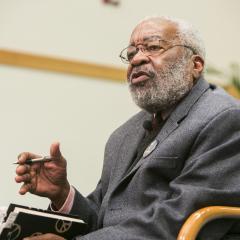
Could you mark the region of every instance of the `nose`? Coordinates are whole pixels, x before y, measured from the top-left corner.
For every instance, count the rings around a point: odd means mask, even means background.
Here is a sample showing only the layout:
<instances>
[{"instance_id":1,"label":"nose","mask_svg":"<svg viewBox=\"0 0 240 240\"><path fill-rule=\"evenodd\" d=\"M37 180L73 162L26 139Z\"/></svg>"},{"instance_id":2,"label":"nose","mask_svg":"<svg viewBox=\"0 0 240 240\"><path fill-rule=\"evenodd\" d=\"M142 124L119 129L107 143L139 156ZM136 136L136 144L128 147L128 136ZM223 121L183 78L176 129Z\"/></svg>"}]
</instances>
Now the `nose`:
<instances>
[{"instance_id":1,"label":"nose","mask_svg":"<svg viewBox=\"0 0 240 240\"><path fill-rule=\"evenodd\" d=\"M132 66L136 66L144 64L149 62L149 57L144 54L144 52L140 49L139 48L137 52L131 60L130 63Z\"/></svg>"}]
</instances>

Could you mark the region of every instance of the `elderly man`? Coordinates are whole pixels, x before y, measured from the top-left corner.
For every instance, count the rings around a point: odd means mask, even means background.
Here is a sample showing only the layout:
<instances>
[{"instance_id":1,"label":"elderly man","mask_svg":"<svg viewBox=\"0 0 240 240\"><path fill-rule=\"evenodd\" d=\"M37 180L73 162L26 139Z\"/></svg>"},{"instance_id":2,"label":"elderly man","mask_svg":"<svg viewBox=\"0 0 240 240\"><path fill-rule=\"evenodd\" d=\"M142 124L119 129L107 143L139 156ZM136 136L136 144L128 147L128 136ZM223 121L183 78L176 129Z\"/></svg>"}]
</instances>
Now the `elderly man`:
<instances>
[{"instance_id":1,"label":"elderly man","mask_svg":"<svg viewBox=\"0 0 240 240\"><path fill-rule=\"evenodd\" d=\"M101 178L95 190L86 198L70 185L66 176L66 162L61 153L58 143L52 143L50 153L55 160L47 163L30 165L24 164L27 159L38 157L34 154L26 152L21 154L18 160L20 164L17 168L16 182L23 183L20 189L20 195L28 192L49 198L51 202L50 207L61 212L77 214L90 225L89 233L75 239L94 240L147 240L171 240L175 239L182 224L192 212L202 207L210 205L240 205L240 108L238 102L231 97L222 90L206 82L203 77L204 62L205 56L204 46L197 32L186 22L165 17L147 18L137 25L132 34L129 46L122 51L120 56L128 65L127 77L130 90L136 104L143 110L134 116L115 131L110 137L106 146L104 163ZM203 232L199 238L206 239L221 239L233 226L232 222L223 221L217 231L213 221ZM62 238L52 234L46 234L41 236L28 238L32 240L48 239L57 240Z\"/></svg>"}]
</instances>

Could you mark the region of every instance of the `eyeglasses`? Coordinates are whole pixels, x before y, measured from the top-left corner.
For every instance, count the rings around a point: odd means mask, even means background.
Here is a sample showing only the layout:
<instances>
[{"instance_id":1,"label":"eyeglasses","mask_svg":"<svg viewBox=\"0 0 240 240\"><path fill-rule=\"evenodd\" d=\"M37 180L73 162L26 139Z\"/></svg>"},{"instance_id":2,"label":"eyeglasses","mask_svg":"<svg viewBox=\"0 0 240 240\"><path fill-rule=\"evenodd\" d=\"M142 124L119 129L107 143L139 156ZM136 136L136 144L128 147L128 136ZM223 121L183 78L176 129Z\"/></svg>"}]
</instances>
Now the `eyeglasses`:
<instances>
[{"instance_id":1,"label":"eyeglasses","mask_svg":"<svg viewBox=\"0 0 240 240\"><path fill-rule=\"evenodd\" d=\"M190 49L195 55L195 50L191 47L187 45L180 44L176 44L169 47L168 48L164 47L163 46L164 41L165 43L168 41L157 39L159 40L154 40L146 41L145 43L136 45L137 46L131 45L130 45L122 50L119 56L123 62L124 63L129 64L137 53L138 53L140 49L142 53L146 56L151 56L160 55L172 48L177 46L184 47ZM138 45L141 45L141 47L138 47Z\"/></svg>"}]
</instances>

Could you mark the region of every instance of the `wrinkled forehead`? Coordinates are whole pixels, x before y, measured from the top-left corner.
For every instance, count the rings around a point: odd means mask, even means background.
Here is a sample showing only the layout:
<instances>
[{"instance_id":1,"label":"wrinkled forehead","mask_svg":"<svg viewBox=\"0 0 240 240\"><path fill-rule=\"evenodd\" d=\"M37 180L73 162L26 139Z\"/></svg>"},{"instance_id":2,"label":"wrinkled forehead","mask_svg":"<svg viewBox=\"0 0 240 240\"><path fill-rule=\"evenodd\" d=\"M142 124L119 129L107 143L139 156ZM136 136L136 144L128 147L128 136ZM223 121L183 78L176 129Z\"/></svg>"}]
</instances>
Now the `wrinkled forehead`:
<instances>
[{"instance_id":1,"label":"wrinkled forehead","mask_svg":"<svg viewBox=\"0 0 240 240\"><path fill-rule=\"evenodd\" d=\"M144 21L137 25L133 31L130 40L130 44L134 44L135 45L143 42L147 40L155 37L161 39L168 41L172 41L172 40L176 39L177 29L178 31L177 25L173 23L166 21L151 21L147 20L149 21Z\"/></svg>"}]
</instances>

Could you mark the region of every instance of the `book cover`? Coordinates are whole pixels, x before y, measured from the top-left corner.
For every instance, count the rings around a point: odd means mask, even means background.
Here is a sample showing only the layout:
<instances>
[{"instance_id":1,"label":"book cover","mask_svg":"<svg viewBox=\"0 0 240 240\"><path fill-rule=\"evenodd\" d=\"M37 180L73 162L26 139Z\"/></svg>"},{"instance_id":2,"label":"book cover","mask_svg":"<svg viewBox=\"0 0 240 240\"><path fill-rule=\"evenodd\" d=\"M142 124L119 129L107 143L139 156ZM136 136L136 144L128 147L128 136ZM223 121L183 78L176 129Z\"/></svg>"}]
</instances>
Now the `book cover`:
<instances>
[{"instance_id":1,"label":"book cover","mask_svg":"<svg viewBox=\"0 0 240 240\"><path fill-rule=\"evenodd\" d=\"M56 234L63 237L67 239L71 239L75 236L84 235L87 231L87 224L80 219L76 216L65 214L59 214L55 212L33 208L29 208L24 206L14 204L10 204L3 222L0 228L0 240L21 240L25 237L30 236L35 236L46 233L51 233Z\"/></svg>"}]
</instances>

